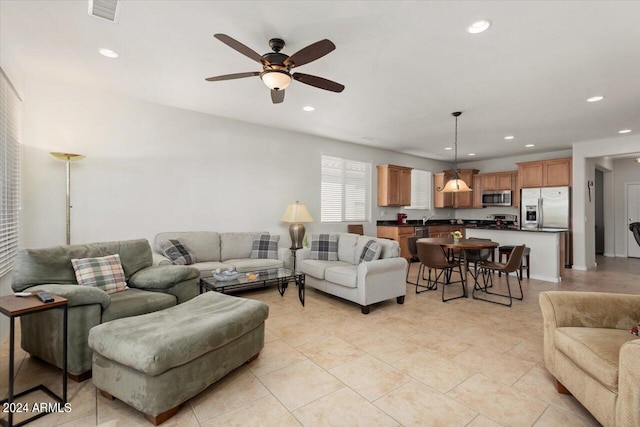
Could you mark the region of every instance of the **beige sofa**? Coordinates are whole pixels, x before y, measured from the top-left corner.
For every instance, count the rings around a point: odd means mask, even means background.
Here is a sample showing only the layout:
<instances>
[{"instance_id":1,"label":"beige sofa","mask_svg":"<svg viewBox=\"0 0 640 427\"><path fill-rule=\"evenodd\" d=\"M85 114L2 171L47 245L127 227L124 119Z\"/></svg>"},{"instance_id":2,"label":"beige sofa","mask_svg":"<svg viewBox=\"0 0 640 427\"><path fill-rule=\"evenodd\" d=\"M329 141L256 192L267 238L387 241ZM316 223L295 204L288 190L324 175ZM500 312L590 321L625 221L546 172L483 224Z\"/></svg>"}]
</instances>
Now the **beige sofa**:
<instances>
[{"instance_id":1,"label":"beige sofa","mask_svg":"<svg viewBox=\"0 0 640 427\"><path fill-rule=\"evenodd\" d=\"M306 275L305 285L359 304L364 315L369 313L371 304L395 298L399 304L403 304L406 291L405 275L408 264L406 260L399 256L400 251L398 242L391 240L346 233L339 233L338 238L338 261L310 260L310 248L305 248L297 251L297 268ZM374 240L380 244L382 249L379 259L367 262L358 263L363 248L369 240Z\"/></svg>"},{"instance_id":2,"label":"beige sofa","mask_svg":"<svg viewBox=\"0 0 640 427\"><path fill-rule=\"evenodd\" d=\"M161 242L171 239L179 239L196 258L196 263L189 266L199 269L201 278L212 276L212 271L219 268L235 267L237 271L242 272L284 267L291 268L291 253L289 249L278 248L278 259L250 259L253 241L268 232L233 232L221 233L210 231L198 231L196 232L166 232L160 233L155 236L153 248L153 257L154 265L170 265L171 261L162 255L162 251L159 246Z\"/></svg>"},{"instance_id":3,"label":"beige sofa","mask_svg":"<svg viewBox=\"0 0 640 427\"><path fill-rule=\"evenodd\" d=\"M544 324L544 358L547 369L556 379L556 385L559 392L572 394L603 426L629 427L640 426L640 339L628 331L640 322L640 295L566 291L568 292L542 292L539 298Z\"/></svg>"}]
</instances>

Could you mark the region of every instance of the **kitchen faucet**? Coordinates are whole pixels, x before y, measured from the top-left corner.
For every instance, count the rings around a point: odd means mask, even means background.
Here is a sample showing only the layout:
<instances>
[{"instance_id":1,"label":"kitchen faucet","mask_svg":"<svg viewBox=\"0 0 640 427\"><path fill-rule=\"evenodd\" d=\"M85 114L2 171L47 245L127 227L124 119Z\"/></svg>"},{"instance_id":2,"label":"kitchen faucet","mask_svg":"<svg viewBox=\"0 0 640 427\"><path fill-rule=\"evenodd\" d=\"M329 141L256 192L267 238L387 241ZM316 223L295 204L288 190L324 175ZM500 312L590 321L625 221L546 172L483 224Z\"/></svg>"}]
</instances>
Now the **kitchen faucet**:
<instances>
[{"instance_id":1,"label":"kitchen faucet","mask_svg":"<svg viewBox=\"0 0 640 427\"><path fill-rule=\"evenodd\" d=\"M427 221L435 216L435 214L434 214L427 216L423 216L422 219L423 225L426 225Z\"/></svg>"}]
</instances>

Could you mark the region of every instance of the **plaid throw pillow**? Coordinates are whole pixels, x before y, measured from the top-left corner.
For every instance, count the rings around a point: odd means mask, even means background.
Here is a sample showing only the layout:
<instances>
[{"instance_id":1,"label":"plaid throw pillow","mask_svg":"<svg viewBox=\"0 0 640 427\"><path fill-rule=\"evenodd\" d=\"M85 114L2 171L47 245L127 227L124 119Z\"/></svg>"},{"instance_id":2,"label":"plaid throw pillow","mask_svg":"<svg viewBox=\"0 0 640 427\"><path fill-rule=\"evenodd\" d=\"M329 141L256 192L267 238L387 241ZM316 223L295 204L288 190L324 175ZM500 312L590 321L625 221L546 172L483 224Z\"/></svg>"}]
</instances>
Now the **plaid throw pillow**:
<instances>
[{"instance_id":1,"label":"plaid throw pillow","mask_svg":"<svg viewBox=\"0 0 640 427\"><path fill-rule=\"evenodd\" d=\"M312 234L311 249L310 259L319 260L338 261L338 235L324 234Z\"/></svg>"},{"instance_id":2,"label":"plaid throw pillow","mask_svg":"<svg viewBox=\"0 0 640 427\"><path fill-rule=\"evenodd\" d=\"M268 234L263 234L257 239L253 240L251 253L250 258L253 259L278 259L278 243L281 236L271 236Z\"/></svg>"},{"instance_id":3,"label":"plaid throw pillow","mask_svg":"<svg viewBox=\"0 0 640 427\"><path fill-rule=\"evenodd\" d=\"M125 279L125 275L121 264L119 254L96 258L71 259L78 284L82 286L90 286L99 288L110 294L128 289Z\"/></svg>"},{"instance_id":4,"label":"plaid throw pillow","mask_svg":"<svg viewBox=\"0 0 640 427\"><path fill-rule=\"evenodd\" d=\"M374 240L369 240L365 245L360 256L359 263L367 261L371 261L375 260L380 256L381 250L381 246Z\"/></svg>"},{"instance_id":5,"label":"plaid throw pillow","mask_svg":"<svg viewBox=\"0 0 640 427\"><path fill-rule=\"evenodd\" d=\"M165 256L171 260L173 264L180 265L190 265L195 263L196 261L195 257L191 254L186 246L178 239L170 239L160 243L159 246Z\"/></svg>"}]
</instances>

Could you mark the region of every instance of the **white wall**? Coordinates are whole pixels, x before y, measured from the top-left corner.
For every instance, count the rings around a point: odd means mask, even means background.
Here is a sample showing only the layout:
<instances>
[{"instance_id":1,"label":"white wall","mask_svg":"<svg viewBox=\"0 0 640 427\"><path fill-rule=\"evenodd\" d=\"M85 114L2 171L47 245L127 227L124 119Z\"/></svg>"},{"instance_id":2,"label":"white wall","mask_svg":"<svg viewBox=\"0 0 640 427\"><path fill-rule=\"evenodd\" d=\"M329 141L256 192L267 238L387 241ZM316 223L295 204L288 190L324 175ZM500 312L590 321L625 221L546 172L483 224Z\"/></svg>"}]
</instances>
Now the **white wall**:
<instances>
[{"instance_id":1,"label":"white wall","mask_svg":"<svg viewBox=\"0 0 640 427\"><path fill-rule=\"evenodd\" d=\"M130 99L115 94L79 87L28 75L25 100L23 193L24 247L43 247L63 244L65 240L65 164L49 155L50 150L85 154L87 159L72 163L72 243L138 238L152 239L157 232L184 230L243 231L265 230L281 235L284 247L289 247L288 225L278 221L288 204L296 200L306 204L316 222L307 225L307 232L346 231L346 224L320 224L320 154L327 154L372 162L372 222L365 224L365 234L376 235L375 221L383 210L387 215L382 219L394 219L398 208L377 208L376 203L376 164L388 163L438 171L451 166L447 163L255 125ZM415 219L429 213L425 211L408 211Z\"/></svg>"},{"instance_id":2,"label":"white wall","mask_svg":"<svg viewBox=\"0 0 640 427\"><path fill-rule=\"evenodd\" d=\"M614 160L613 165L614 187L614 194L613 199L614 203L615 221L619 226L615 228L615 255L621 257L628 257L628 238L635 245L635 241L628 230L628 224L626 200L626 184L631 183L640 183L640 164L636 163L634 158L621 158Z\"/></svg>"},{"instance_id":3,"label":"white wall","mask_svg":"<svg viewBox=\"0 0 640 427\"><path fill-rule=\"evenodd\" d=\"M594 180L596 163L596 158L636 153L640 152L640 135L628 135L573 144L573 191L572 195L573 217L574 269L589 269L595 267L594 206L588 202L587 187L587 180ZM618 245L618 241L622 228L626 227L626 220L623 225L617 219L614 225L616 232L616 249ZM618 202L616 201L615 213L619 211Z\"/></svg>"}]
</instances>

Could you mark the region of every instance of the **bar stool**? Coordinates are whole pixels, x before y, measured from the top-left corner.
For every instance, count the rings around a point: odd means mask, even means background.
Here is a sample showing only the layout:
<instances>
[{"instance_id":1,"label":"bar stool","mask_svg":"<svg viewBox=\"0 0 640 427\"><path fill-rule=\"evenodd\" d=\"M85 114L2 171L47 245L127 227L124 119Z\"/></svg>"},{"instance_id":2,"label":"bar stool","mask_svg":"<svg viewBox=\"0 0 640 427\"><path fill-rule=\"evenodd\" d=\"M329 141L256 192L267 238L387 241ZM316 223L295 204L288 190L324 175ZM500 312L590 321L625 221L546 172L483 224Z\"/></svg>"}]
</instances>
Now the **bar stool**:
<instances>
[{"instance_id":1,"label":"bar stool","mask_svg":"<svg viewBox=\"0 0 640 427\"><path fill-rule=\"evenodd\" d=\"M527 279L531 278L530 277L530 248L526 246L522 258L523 262L519 266L520 279L523 277L523 263L525 263L524 268L526 268ZM503 262L503 254L506 262L514 247L514 246L500 246L498 249L498 262ZM501 272L499 272L499 276L501 276Z\"/></svg>"}]
</instances>

